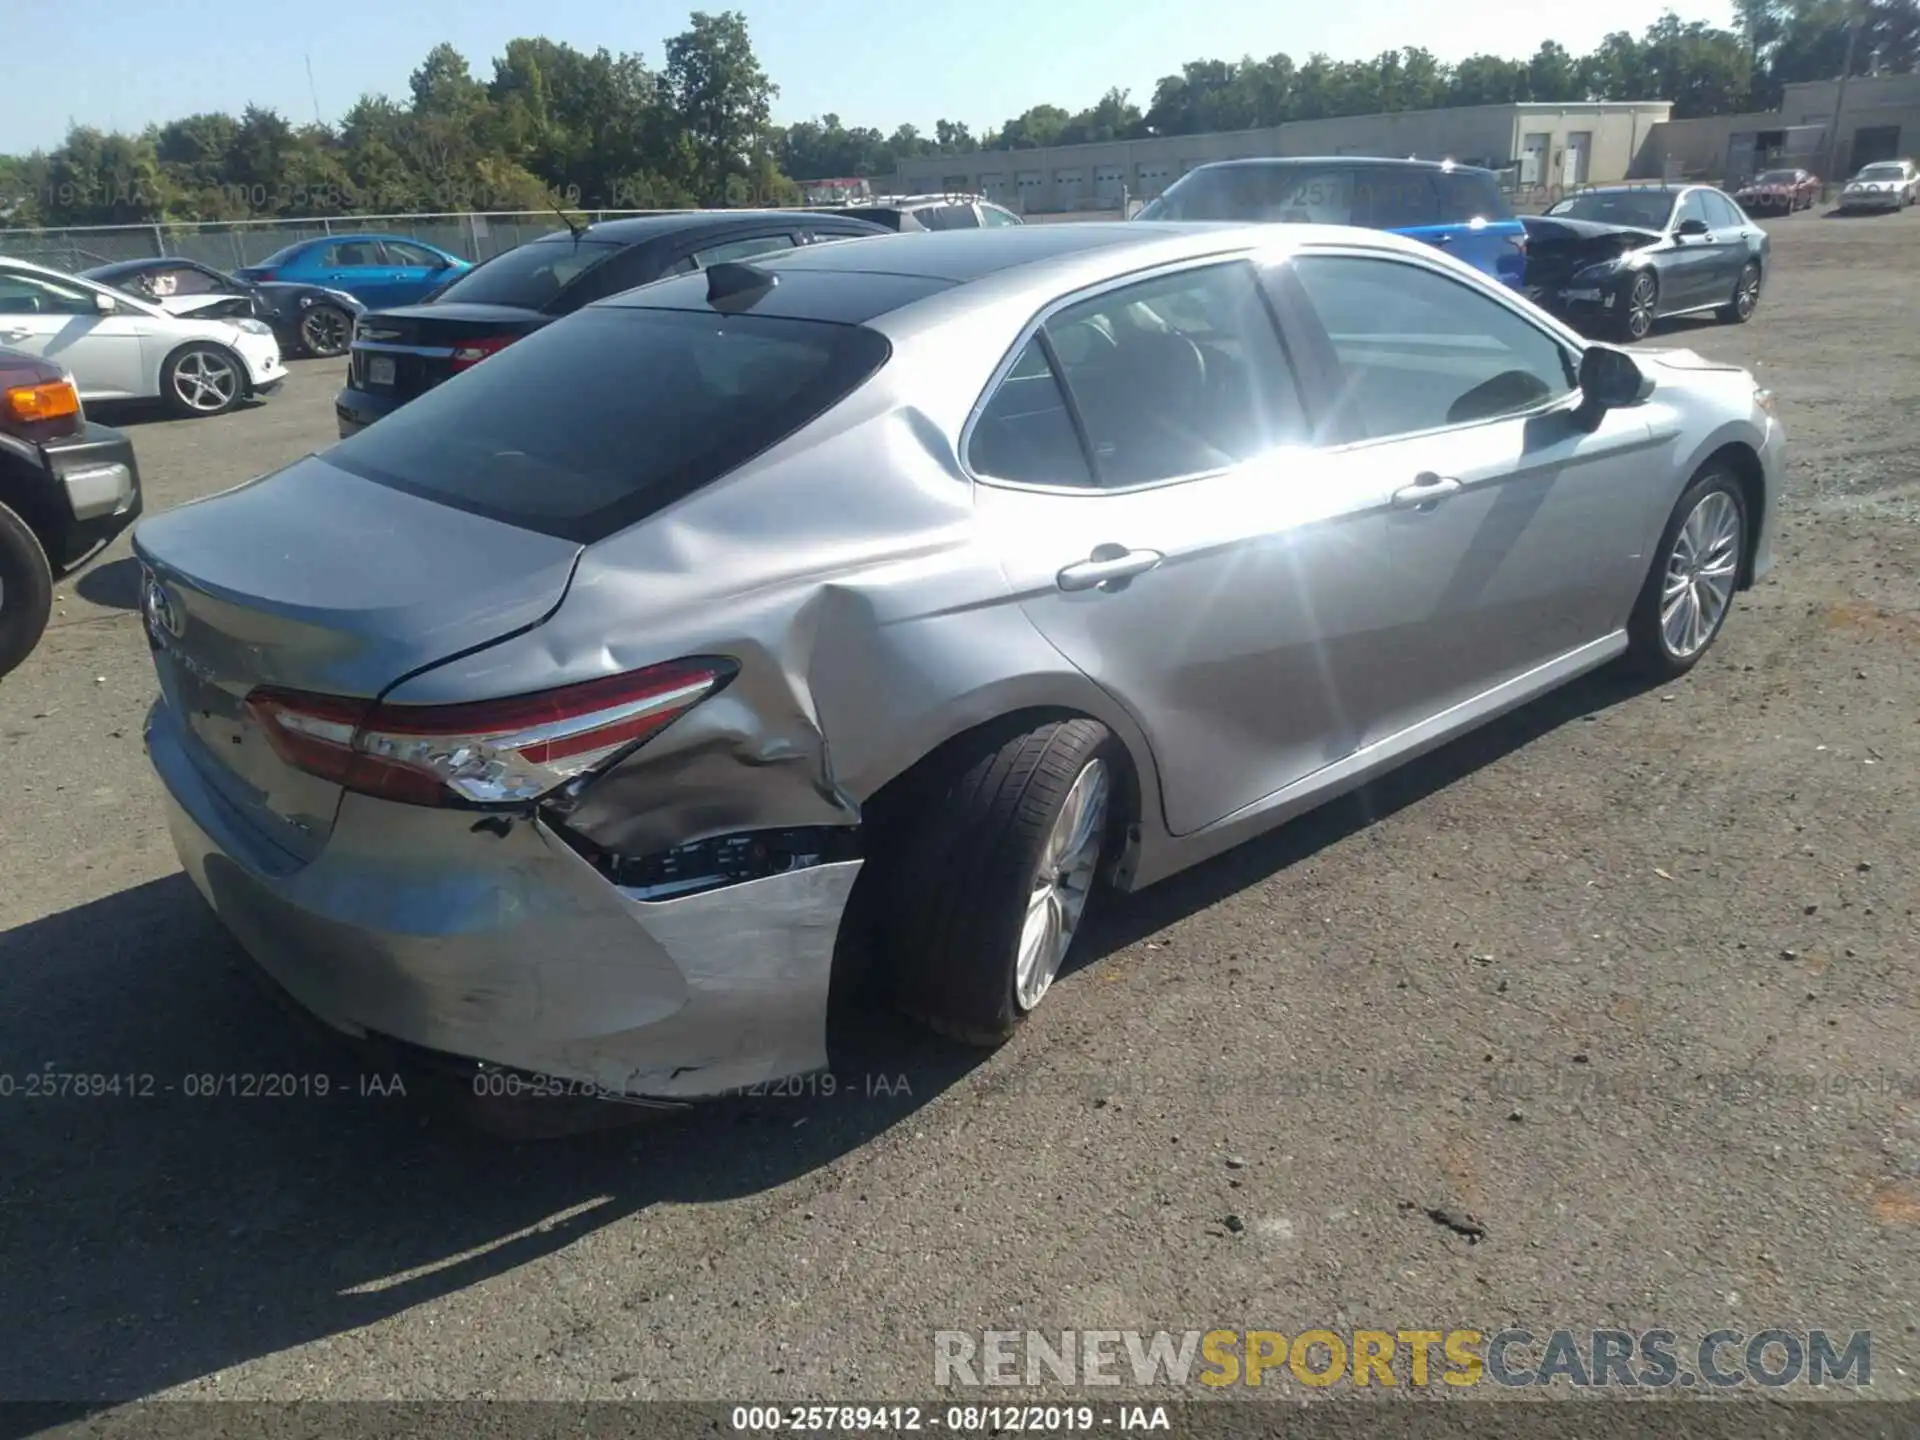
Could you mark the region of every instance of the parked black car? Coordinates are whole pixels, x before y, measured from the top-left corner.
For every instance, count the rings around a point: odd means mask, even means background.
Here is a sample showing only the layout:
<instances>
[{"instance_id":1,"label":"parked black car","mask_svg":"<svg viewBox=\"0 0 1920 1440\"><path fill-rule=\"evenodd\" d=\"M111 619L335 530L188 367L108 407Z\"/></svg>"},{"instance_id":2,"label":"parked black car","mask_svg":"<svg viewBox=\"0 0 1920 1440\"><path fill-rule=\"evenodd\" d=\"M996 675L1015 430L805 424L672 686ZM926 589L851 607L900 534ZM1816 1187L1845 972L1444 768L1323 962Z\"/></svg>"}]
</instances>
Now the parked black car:
<instances>
[{"instance_id":1,"label":"parked black car","mask_svg":"<svg viewBox=\"0 0 1920 1440\"><path fill-rule=\"evenodd\" d=\"M131 441L122 432L87 420L72 379L62 367L40 357L0 347L0 677L10 672L34 650L51 614L53 571L74 565L136 521L142 511L139 477Z\"/></svg>"},{"instance_id":2,"label":"parked black car","mask_svg":"<svg viewBox=\"0 0 1920 1440\"><path fill-rule=\"evenodd\" d=\"M829 207L820 213L849 216L871 222L896 232L925 231L1019 225L1024 223L1020 217L1004 207L972 195L938 195L883 197L855 205Z\"/></svg>"},{"instance_id":3,"label":"parked black car","mask_svg":"<svg viewBox=\"0 0 1920 1440\"><path fill-rule=\"evenodd\" d=\"M611 221L555 232L497 255L455 279L425 303L365 314L355 328L346 387L335 397L339 435L349 436L434 386L479 363L516 340L593 301L668 276L820 242L886 234L884 228L853 217L794 211L682 211Z\"/></svg>"},{"instance_id":4,"label":"parked black car","mask_svg":"<svg viewBox=\"0 0 1920 1440\"><path fill-rule=\"evenodd\" d=\"M1630 341L1644 338L1658 319L1710 312L1731 323L1744 323L1756 309L1770 264L1770 239L1727 194L1708 186L1611 186L1587 190L1554 204L1543 217L1522 217L1528 238L1524 289L1535 302L1579 325Z\"/></svg>"},{"instance_id":5,"label":"parked black car","mask_svg":"<svg viewBox=\"0 0 1920 1440\"><path fill-rule=\"evenodd\" d=\"M79 272L83 277L118 288L178 315L208 317L251 316L271 325L283 354L328 358L347 352L354 323L367 308L350 294L318 285L286 282L257 282L223 272L210 265L180 257L156 257L117 262Z\"/></svg>"}]
</instances>

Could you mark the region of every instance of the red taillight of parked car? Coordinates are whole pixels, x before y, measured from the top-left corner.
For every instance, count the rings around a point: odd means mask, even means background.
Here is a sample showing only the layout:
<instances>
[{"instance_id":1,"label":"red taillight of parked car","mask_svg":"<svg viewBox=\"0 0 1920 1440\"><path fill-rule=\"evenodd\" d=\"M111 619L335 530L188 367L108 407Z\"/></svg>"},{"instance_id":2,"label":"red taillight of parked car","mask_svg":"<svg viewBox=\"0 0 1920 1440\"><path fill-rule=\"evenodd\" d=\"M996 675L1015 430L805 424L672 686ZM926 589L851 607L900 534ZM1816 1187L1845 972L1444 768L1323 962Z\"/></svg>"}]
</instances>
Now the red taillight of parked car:
<instances>
[{"instance_id":1,"label":"red taillight of parked car","mask_svg":"<svg viewBox=\"0 0 1920 1440\"><path fill-rule=\"evenodd\" d=\"M450 359L450 368L457 373L479 363L520 338L515 335L504 335L462 341L453 349Z\"/></svg>"},{"instance_id":2,"label":"red taillight of parked car","mask_svg":"<svg viewBox=\"0 0 1920 1440\"><path fill-rule=\"evenodd\" d=\"M360 793L413 805L514 804L532 801L616 754L646 742L726 684L737 668L725 659L688 659L530 695L444 706L376 705L366 701L269 688L252 691L246 704L277 754L291 766Z\"/></svg>"}]
</instances>

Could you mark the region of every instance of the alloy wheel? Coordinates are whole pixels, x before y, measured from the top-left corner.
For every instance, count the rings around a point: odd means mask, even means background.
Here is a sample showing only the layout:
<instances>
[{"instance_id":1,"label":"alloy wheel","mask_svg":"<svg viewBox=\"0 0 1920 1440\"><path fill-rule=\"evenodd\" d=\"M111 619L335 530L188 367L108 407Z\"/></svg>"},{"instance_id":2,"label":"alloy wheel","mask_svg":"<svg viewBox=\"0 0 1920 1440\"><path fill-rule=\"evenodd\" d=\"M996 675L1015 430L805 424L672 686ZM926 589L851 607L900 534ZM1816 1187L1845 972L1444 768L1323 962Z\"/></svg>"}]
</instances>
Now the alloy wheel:
<instances>
[{"instance_id":1,"label":"alloy wheel","mask_svg":"<svg viewBox=\"0 0 1920 1440\"><path fill-rule=\"evenodd\" d=\"M237 392L238 376L230 363L211 351L197 350L184 355L174 366L173 387L181 402L191 410L202 412L216 412L231 404Z\"/></svg>"},{"instance_id":2,"label":"alloy wheel","mask_svg":"<svg viewBox=\"0 0 1920 1440\"><path fill-rule=\"evenodd\" d=\"M1015 1000L1021 1011L1033 1011L1050 988L1069 949L1094 883L1106 830L1111 785L1108 765L1096 758L1083 769L1069 791L1044 845L1031 885L1015 975Z\"/></svg>"},{"instance_id":3,"label":"alloy wheel","mask_svg":"<svg viewBox=\"0 0 1920 1440\"><path fill-rule=\"evenodd\" d=\"M1742 320L1750 317L1757 306L1761 284L1760 275L1757 269L1749 265L1742 273L1735 296L1735 309Z\"/></svg>"},{"instance_id":4,"label":"alloy wheel","mask_svg":"<svg viewBox=\"0 0 1920 1440\"><path fill-rule=\"evenodd\" d=\"M1687 660L1699 653L1714 638L1732 602L1741 551L1742 518L1733 497L1724 490L1715 490L1702 497L1678 530L1666 562L1660 609L1662 642L1674 660Z\"/></svg>"},{"instance_id":5,"label":"alloy wheel","mask_svg":"<svg viewBox=\"0 0 1920 1440\"><path fill-rule=\"evenodd\" d=\"M301 337L304 347L312 354L321 358L329 358L341 354L348 346L348 318L341 312L329 306L320 306L308 312L301 322Z\"/></svg>"},{"instance_id":6,"label":"alloy wheel","mask_svg":"<svg viewBox=\"0 0 1920 1440\"><path fill-rule=\"evenodd\" d=\"M1656 283L1651 276L1643 275L1636 279L1629 293L1627 307L1626 328L1628 336L1634 340L1644 339L1650 332L1653 324L1657 295Z\"/></svg>"}]
</instances>

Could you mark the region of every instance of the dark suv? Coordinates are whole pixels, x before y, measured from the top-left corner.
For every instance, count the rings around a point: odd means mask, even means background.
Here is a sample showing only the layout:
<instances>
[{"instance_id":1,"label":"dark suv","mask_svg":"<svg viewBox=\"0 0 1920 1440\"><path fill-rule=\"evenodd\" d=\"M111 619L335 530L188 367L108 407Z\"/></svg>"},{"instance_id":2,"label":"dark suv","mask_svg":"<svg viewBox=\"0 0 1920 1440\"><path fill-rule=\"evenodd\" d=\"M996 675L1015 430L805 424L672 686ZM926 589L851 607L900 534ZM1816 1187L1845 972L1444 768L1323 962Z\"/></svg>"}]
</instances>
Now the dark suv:
<instances>
[{"instance_id":1,"label":"dark suv","mask_svg":"<svg viewBox=\"0 0 1920 1440\"><path fill-rule=\"evenodd\" d=\"M72 377L60 364L40 356L0 347L0 677L15 668L37 645L51 613L53 573L73 566L126 529L141 513L140 480L131 442L122 432L87 419Z\"/></svg>"},{"instance_id":2,"label":"dark suv","mask_svg":"<svg viewBox=\"0 0 1920 1440\"><path fill-rule=\"evenodd\" d=\"M1516 289L1523 289L1527 242L1525 229L1508 204L1492 170L1446 162L1350 157L1320 158L1245 158L1202 165L1188 172L1133 218L1138 221L1284 222L1347 225L1391 231L1430 243Z\"/></svg>"},{"instance_id":3,"label":"dark suv","mask_svg":"<svg viewBox=\"0 0 1920 1440\"><path fill-rule=\"evenodd\" d=\"M973 195L942 195L882 197L861 205L829 208L820 212L854 217L896 231L927 231L1021 225L1021 218L1005 208Z\"/></svg>"}]
</instances>

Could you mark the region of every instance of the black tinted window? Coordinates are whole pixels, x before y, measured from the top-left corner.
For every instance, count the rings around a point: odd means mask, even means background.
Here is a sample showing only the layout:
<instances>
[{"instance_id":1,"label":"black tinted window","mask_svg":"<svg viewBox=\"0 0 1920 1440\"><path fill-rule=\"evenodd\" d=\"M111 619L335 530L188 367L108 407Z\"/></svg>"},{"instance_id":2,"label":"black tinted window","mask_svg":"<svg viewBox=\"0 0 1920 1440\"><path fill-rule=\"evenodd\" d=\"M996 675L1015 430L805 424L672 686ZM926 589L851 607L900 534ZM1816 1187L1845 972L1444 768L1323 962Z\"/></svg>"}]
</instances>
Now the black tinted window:
<instances>
[{"instance_id":1,"label":"black tinted window","mask_svg":"<svg viewBox=\"0 0 1920 1440\"><path fill-rule=\"evenodd\" d=\"M1342 432L1349 439L1383 438L1522 412L1573 390L1576 377L1572 357L1561 343L1508 307L1468 285L1411 262L1305 255L1294 262L1295 270L1339 360L1342 372Z\"/></svg>"},{"instance_id":2,"label":"black tinted window","mask_svg":"<svg viewBox=\"0 0 1920 1440\"><path fill-rule=\"evenodd\" d=\"M1618 190L1614 191L1590 191L1564 200L1551 207L1547 213L1552 216L1610 224L1655 231L1664 231L1675 202L1672 192L1652 190Z\"/></svg>"},{"instance_id":3,"label":"black tinted window","mask_svg":"<svg viewBox=\"0 0 1920 1440\"><path fill-rule=\"evenodd\" d=\"M1440 223L1457 223L1477 219L1504 221L1515 219L1514 214L1493 175L1480 171L1454 171L1437 173L1435 181L1440 211Z\"/></svg>"},{"instance_id":4,"label":"black tinted window","mask_svg":"<svg viewBox=\"0 0 1920 1440\"><path fill-rule=\"evenodd\" d=\"M1731 199L1717 192L1702 192L1700 197L1706 209L1706 217L1710 226L1719 229L1739 227L1745 222L1737 207Z\"/></svg>"},{"instance_id":5,"label":"black tinted window","mask_svg":"<svg viewBox=\"0 0 1920 1440\"><path fill-rule=\"evenodd\" d=\"M979 219L971 204L954 204L925 207L915 212L915 216L927 229L936 230L979 228Z\"/></svg>"},{"instance_id":6,"label":"black tinted window","mask_svg":"<svg viewBox=\"0 0 1920 1440\"><path fill-rule=\"evenodd\" d=\"M468 272L435 295L436 302L487 304L543 310L568 284L622 250L618 243L564 238L535 241L502 253Z\"/></svg>"},{"instance_id":7,"label":"black tinted window","mask_svg":"<svg viewBox=\"0 0 1920 1440\"><path fill-rule=\"evenodd\" d=\"M969 442L967 460L978 475L1036 485L1083 486L1092 484L1092 477L1061 387L1038 341L1031 341L982 411Z\"/></svg>"},{"instance_id":8,"label":"black tinted window","mask_svg":"<svg viewBox=\"0 0 1920 1440\"><path fill-rule=\"evenodd\" d=\"M863 328L806 321L628 308L585 310L529 336L464 375L433 389L327 452L330 462L371 480L515 525L587 543L603 537L735 468L836 404L882 365L890 352L884 337Z\"/></svg>"}]
</instances>

